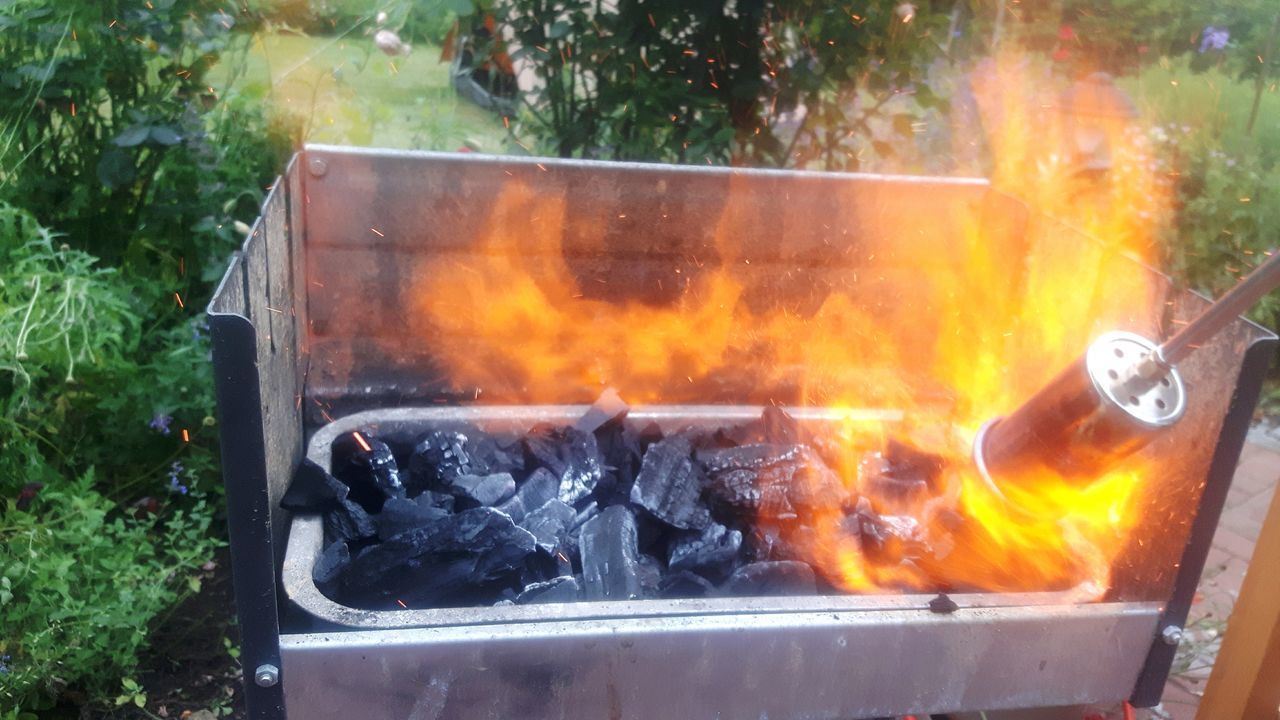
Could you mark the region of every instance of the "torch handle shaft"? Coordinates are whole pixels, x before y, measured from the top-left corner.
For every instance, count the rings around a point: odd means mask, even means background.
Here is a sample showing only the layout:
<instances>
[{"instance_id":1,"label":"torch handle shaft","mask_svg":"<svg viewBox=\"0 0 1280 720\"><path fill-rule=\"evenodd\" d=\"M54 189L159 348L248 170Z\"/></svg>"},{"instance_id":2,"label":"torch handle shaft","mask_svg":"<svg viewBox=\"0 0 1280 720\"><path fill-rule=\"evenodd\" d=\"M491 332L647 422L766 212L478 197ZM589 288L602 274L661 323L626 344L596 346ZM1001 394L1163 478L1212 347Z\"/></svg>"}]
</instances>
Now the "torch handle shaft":
<instances>
[{"instance_id":1,"label":"torch handle shaft","mask_svg":"<svg viewBox=\"0 0 1280 720\"><path fill-rule=\"evenodd\" d=\"M1214 335L1266 295L1280 286L1280 249L1272 252L1269 258L1215 302L1203 313L1162 344L1157 351L1159 360L1168 366L1173 366L1205 341Z\"/></svg>"}]
</instances>

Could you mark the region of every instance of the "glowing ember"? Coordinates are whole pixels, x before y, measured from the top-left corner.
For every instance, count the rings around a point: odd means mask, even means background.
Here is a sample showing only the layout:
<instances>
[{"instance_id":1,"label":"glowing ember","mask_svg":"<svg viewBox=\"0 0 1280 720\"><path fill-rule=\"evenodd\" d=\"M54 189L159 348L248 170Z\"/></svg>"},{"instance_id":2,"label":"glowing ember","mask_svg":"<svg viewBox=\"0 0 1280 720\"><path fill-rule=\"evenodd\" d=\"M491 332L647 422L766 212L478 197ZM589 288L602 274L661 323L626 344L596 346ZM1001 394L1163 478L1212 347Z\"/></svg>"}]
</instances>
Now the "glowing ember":
<instances>
[{"instance_id":1,"label":"glowing ember","mask_svg":"<svg viewBox=\"0 0 1280 720\"><path fill-rule=\"evenodd\" d=\"M592 249L561 247L567 227L581 238L584 219L573 216L567 196L551 202L526 187L512 185L494 203L472 253L434 258L422 271L414 294L425 337L449 339L430 347L458 386L482 389L487 402L553 402L594 397L603 387L614 386L632 403L702 403L717 382L750 381L754 398L772 388L797 404L836 410L876 408L902 410L902 422L871 420L872 414L851 412L836 425L843 485L934 549L927 557L870 556L847 528L848 508L839 497L804 520L815 530L808 553L812 562L848 590L958 588L1002 591L1074 589L1081 599L1097 597L1108 587L1111 565L1135 524L1146 467L1134 459L1084 487L1047 473L1019 484L1016 512L985 491L970 465L970 442L980 425L1013 409L1118 320L1141 324L1154 304L1144 276L1111 272L1121 254L1145 259L1162 202L1157 181L1148 175L1122 112L1111 112L1088 85L1067 96L1076 116L1063 112L1062 101L1009 90L1028 85L1004 62L974 83L994 153L993 185L1066 224L1033 225L1024 232L997 232L980 207L963 219L962 240L939 259L936 247L881 228L858 246L845 276L835 278L825 299L806 307L782 297L757 303L762 274L779 282L813 283L806 269L741 245L757 199L730 182L711 257L685 257L653 283L668 303L621 302L593 291L566 258ZM886 497L873 486L875 462L891 437L944 460L939 486L925 497ZM884 272L911 271L912 302L875 297ZM664 217L630 218L638 232L679 233ZM931 325L919 324L921 308L927 308ZM1101 239L1090 243L1067 226Z\"/></svg>"}]
</instances>

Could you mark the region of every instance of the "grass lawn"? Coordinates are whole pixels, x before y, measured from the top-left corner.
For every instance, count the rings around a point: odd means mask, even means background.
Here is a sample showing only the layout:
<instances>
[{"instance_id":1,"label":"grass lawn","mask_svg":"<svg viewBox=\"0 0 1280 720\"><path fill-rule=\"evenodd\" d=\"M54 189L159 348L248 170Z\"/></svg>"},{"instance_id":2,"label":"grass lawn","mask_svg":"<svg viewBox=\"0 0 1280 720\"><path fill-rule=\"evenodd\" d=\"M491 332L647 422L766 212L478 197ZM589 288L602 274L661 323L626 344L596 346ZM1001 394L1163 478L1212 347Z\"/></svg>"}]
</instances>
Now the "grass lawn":
<instances>
[{"instance_id":1,"label":"grass lawn","mask_svg":"<svg viewBox=\"0 0 1280 720\"><path fill-rule=\"evenodd\" d=\"M484 152L502 152L508 149L507 135L500 118L458 98L449 84L448 64L440 61L439 47L415 46L409 57L388 58L374 47L371 39L358 29L342 37L312 37L291 33L261 33L251 38L246 52L238 56L230 53L212 74L215 86L225 90L228 84L240 92L259 97L300 122L307 142L375 146L406 149L455 150L467 143Z\"/></svg>"},{"instance_id":2,"label":"grass lawn","mask_svg":"<svg viewBox=\"0 0 1280 720\"><path fill-rule=\"evenodd\" d=\"M1244 132L1255 94L1253 79L1237 80L1235 75L1214 69L1201 73L1192 73L1188 66L1188 58L1161 61L1145 69L1138 75L1119 79L1118 83L1137 101L1142 116L1156 123L1190 126L1208 144L1234 155L1259 153L1266 164L1280 163L1280 88L1277 84L1280 78L1270 78L1264 91L1256 123L1251 137Z\"/></svg>"}]
</instances>

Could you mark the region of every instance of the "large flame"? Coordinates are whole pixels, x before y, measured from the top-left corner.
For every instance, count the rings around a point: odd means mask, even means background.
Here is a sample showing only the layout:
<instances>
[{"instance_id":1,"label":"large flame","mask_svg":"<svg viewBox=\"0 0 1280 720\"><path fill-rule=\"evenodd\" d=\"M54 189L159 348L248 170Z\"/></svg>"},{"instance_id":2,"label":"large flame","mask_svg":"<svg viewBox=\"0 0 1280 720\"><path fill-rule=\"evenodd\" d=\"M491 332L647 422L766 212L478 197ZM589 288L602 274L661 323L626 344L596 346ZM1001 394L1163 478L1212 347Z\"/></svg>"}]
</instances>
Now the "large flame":
<instances>
[{"instance_id":1,"label":"large flame","mask_svg":"<svg viewBox=\"0 0 1280 720\"><path fill-rule=\"evenodd\" d=\"M1028 91L1017 67L1004 62L974 85L995 155L992 184L1102 241L1086 243L1078 233L1042 229L1033 239L996 237L978 216L967 218L951 263L930 261L931 247L888 239L898 263L919 269L908 290L926 298L938 330L922 344L920 327L891 308L870 309L853 270L815 308L749 301L760 270L739 244L750 200L731 191L717 228L715 262L690 258L658 284L675 299L664 303L621 301L585 291L561 244L564 228L575 222L567 197L549 201L521 184L510 184L494 202L484 231L467 255L435 258L421 272L415 312L431 328L432 350L458 385L477 388L490 401L549 402L586 397L612 385L633 403L705 402L709 386L748 376L757 388L793 388L798 404L828 408L891 408L903 411L901 422L873 422L854 412L834 430L839 444L835 466L852 497L865 496L879 515L904 519L927 553L871 558L848 528L849 497L835 498L812 518L808 558L836 583L850 590L955 588L1009 591L1074 588L1084 598L1096 596L1108 587L1110 567L1137 518L1136 503L1147 468L1134 460L1084 486L1047 474L1015 487L1017 511L985 489L970 468L969 443L981 424L1008 412L1083 351L1110 308L1151 310L1151 290L1142 274L1112 272L1121 254L1145 258L1151 238L1151 214L1160 204L1156 181L1144 173L1125 120L1094 111L1073 119ZM923 499L875 497L868 470L891 437L946 460L941 488ZM1009 277L1008 252L1026 253L1017 279ZM1101 147L1112 168L1082 167L1100 158Z\"/></svg>"}]
</instances>

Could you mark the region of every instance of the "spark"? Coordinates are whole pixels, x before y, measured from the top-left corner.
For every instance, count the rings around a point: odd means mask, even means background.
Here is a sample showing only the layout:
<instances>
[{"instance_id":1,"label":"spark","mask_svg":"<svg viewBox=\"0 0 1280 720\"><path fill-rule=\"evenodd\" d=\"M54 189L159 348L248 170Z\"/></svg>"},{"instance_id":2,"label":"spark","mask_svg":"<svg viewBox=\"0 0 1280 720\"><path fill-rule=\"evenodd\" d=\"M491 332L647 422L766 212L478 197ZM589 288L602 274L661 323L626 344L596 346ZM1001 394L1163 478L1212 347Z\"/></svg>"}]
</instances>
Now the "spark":
<instances>
[{"instance_id":1,"label":"spark","mask_svg":"<svg viewBox=\"0 0 1280 720\"><path fill-rule=\"evenodd\" d=\"M371 227L370 229L372 233L373 233L381 237L385 238L385 235L376 228L375 227Z\"/></svg>"},{"instance_id":2,"label":"spark","mask_svg":"<svg viewBox=\"0 0 1280 720\"><path fill-rule=\"evenodd\" d=\"M389 62L390 71L394 74L398 75L398 69L394 61Z\"/></svg>"},{"instance_id":3,"label":"spark","mask_svg":"<svg viewBox=\"0 0 1280 720\"><path fill-rule=\"evenodd\" d=\"M184 443L190 443L190 436L188 428L182 428L181 433L182 439Z\"/></svg>"},{"instance_id":4,"label":"spark","mask_svg":"<svg viewBox=\"0 0 1280 720\"><path fill-rule=\"evenodd\" d=\"M266 305L266 309L277 314L279 314L283 315L284 313L283 311Z\"/></svg>"},{"instance_id":5,"label":"spark","mask_svg":"<svg viewBox=\"0 0 1280 720\"><path fill-rule=\"evenodd\" d=\"M503 116L502 120L504 127L504 129L509 129L510 127L510 122L508 117L507 116Z\"/></svg>"},{"instance_id":6,"label":"spark","mask_svg":"<svg viewBox=\"0 0 1280 720\"><path fill-rule=\"evenodd\" d=\"M355 439L362 449L366 452L371 452L372 448L362 435L358 431L352 433Z\"/></svg>"},{"instance_id":7,"label":"spark","mask_svg":"<svg viewBox=\"0 0 1280 720\"><path fill-rule=\"evenodd\" d=\"M407 606L402 600L398 599L396 601L402 608L407 609Z\"/></svg>"},{"instance_id":8,"label":"spark","mask_svg":"<svg viewBox=\"0 0 1280 720\"><path fill-rule=\"evenodd\" d=\"M176 303L180 309L185 309L185 305L179 293L174 291L174 296Z\"/></svg>"},{"instance_id":9,"label":"spark","mask_svg":"<svg viewBox=\"0 0 1280 720\"><path fill-rule=\"evenodd\" d=\"M73 100L70 104L70 113L72 117L76 117L77 113L76 103Z\"/></svg>"},{"instance_id":10,"label":"spark","mask_svg":"<svg viewBox=\"0 0 1280 720\"><path fill-rule=\"evenodd\" d=\"M557 552L557 557L559 557L562 561L567 562L565 563L570 562L568 558L562 553L564 552Z\"/></svg>"},{"instance_id":11,"label":"spark","mask_svg":"<svg viewBox=\"0 0 1280 720\"><path fill-rule=\"evenodd\" d=\"M536 165L541 171L546 172L547 172L547 168L541 163L536 163Z\"/></svg>"}]
</instances>

